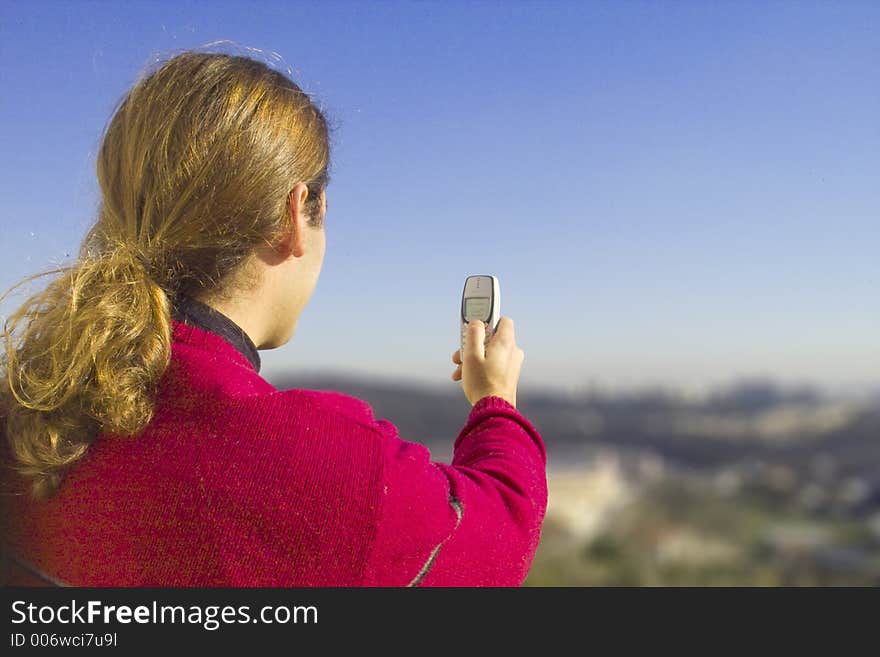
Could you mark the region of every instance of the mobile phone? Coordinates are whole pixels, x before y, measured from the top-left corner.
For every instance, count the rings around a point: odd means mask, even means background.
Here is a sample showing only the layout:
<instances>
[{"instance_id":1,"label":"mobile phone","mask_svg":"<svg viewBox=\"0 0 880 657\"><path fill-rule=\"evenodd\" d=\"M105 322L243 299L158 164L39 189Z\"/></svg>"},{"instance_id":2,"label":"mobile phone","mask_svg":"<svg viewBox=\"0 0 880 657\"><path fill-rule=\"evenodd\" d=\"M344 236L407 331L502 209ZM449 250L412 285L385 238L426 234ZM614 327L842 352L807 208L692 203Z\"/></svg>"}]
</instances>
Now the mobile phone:
<instances>
[{"instance_id":1,"label":"mobile phone","mask_svg":"<svg viewBox=\"0 0 880 657\"><path fill-rule=\"evenodd\" d=\"M500 317L500 286L498 277L489 275L473 275L466 278L462 295L461 310L461 352L463 356L468 322L474 320L482 320L486 325L486 332L484 344L488 343L496 328Z\"/></svg>"}]
</instances>

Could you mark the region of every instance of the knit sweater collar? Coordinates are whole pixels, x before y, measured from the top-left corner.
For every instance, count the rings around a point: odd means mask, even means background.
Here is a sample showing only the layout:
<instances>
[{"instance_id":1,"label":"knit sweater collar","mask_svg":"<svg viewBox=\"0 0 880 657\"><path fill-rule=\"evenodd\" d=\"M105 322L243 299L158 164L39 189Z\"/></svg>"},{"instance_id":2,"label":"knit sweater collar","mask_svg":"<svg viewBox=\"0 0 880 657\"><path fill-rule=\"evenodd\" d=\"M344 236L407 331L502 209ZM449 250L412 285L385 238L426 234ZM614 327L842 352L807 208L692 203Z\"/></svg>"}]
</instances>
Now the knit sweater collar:
<instances>
[{"instance_id":1,"label":"knit sweater collar","mask_svg":"<svg viewBox=\"0 0 880 657\"><path fill-rule=\"evenodd\" d=\"M257 348L245 331L231 319L207 304L187 295L178 294L172 301L172 318L176 321L195 326L205 331L218 335L231 345L248 360L258 373L262 363Z\"/></svg>"}]
</instances>

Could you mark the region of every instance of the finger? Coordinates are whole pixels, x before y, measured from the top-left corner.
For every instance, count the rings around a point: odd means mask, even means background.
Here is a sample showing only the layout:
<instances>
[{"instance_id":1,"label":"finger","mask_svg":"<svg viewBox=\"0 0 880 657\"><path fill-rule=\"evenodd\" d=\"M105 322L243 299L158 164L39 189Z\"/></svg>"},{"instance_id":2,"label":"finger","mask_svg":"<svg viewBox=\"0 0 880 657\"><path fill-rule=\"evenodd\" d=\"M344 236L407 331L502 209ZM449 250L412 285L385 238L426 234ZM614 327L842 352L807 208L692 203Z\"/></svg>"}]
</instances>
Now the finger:
<instances>
[{"instance_id":1,"label":"finger","mask_svg":"<svg viewBox=\"0 0 880 657\"><path fill-rule=\"evenodd\" d=\"M468 325L465 341L465 349L468 353L470 358L476 358L482 361L485 357L485 347L484 343L485 337L485 325L483 321L479 320L471 320Z\"/></svg>"},{"instance_id":2,"label":"finger","mask_svg":"<svg viewBox=\"0 0 880 657\"><path fill-rule=\"evenodd\" d=\"M514 327L514 323L511 318L504 316L499 319L491 341L494 343L498 343L510 348L515 344Z\"/></svg>"}]
</instances>

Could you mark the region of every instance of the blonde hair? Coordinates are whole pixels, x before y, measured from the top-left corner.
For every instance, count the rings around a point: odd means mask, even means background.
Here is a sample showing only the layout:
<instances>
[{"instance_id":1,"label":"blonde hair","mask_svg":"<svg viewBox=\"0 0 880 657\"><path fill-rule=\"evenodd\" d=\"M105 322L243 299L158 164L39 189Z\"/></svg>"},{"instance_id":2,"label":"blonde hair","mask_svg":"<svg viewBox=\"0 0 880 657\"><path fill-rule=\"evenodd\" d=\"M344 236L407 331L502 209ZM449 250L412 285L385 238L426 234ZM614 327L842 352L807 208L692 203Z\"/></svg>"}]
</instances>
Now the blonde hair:
<instances>
[{"instance_id":1,"label":"blonde hair","mask_svg":"<svg viewBox=\"0 0 880 657\"><path fill-rule=\"evenodd\" d=\"M31 480L33 496L46 499L59 488L65 472L80 459L101 432L130 436L140 432L152 418L156 387L169 363L171 346L170 303L175 294L222 294L245 273L247 261L259 244L273 244L289 221L289 194L299 181L308 184L306 209L311 227L321 228L320 196L329 181L330 128L322 111L296 83L268 65L245 56L186 50L144 72L121 100L102 136L96 166L101 196L96 221L86 235L75 263L28 277L5 293L37 276L60 274L42 291L28 298L4 323L5 353L0 361L0 418L4 423L15 470Z\"/></svg>"}]
</instances>

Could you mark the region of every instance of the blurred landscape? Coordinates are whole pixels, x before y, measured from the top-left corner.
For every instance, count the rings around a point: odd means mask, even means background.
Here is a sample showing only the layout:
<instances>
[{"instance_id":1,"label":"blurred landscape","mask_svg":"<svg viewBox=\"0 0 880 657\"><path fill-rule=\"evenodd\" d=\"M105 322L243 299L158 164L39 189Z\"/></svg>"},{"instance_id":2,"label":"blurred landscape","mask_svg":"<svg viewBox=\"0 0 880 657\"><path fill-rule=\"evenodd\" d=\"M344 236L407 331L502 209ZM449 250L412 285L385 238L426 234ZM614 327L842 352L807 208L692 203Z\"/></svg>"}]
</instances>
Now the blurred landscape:
<instances>
[{"instance_id":1,"label":"blurred landscape","mask_svg":"<svg viewBox=\"0 0 880 657\"><path fill-rule=\"evenodd\" d=\"M880 585L880 389L851 395L831 395L808 387L784 388L768 381L745 381L697 397L663 389L619 394L596 390L569 395L519 388L517 406L542 434L548 449L549 502L541 540L526 586L645 585ZM457 385L447 390L400 382L375 383L362 379L313 373L271 380L276 387L336 390L369 401L376 416L392 420L403 438L429 446L434 460L450 462L452 445L471 407Z\"/></svg>"}]
</instances>

